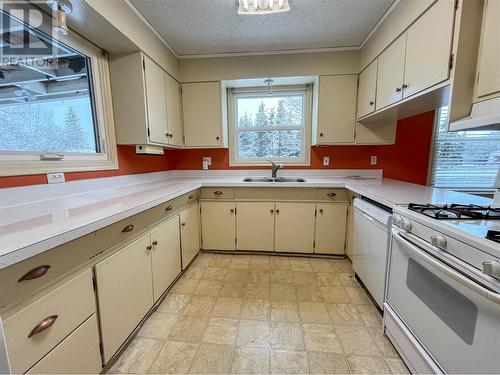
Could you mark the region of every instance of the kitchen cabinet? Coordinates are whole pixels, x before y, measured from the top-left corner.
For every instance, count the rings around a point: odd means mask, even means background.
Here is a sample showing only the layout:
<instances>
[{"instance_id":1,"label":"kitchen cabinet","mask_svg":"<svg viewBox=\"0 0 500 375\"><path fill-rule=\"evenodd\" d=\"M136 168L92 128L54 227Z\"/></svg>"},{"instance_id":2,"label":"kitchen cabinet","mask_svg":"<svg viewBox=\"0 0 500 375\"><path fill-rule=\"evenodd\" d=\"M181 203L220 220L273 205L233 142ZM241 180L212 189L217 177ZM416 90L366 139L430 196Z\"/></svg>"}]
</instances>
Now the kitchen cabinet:
<instances>
[{"instance_id":1,"label":"kitchen cabinet","mask_svg":"<svg viewBox=\"0 0 500 375\"><path fill-rule=\"evenodd\" d=\"M182 146L182 118L180 86L177 81L173 78L151 59L139 51L135 54L112 56L110 60L110 71L117 142L119 144L143 144L178 147Z\"/></svg>"},{"instance_id":2,"label":"kitchen cabinet","mask_svg":"<svg viewBox=\"0 0 500 375\"><path fill-rule=\"evenodd\" d=\"M320 204L317 204L316 212L315 243L314 252L318 254L334 254L343 255L345 247L347 211L347 204L343 203L336 204L334 203L324 203Z\"/></svg>"},{"instance_id":3,"label":"kitchen cabinet","mask_svg":"<svg viewBox=\"0 0 500 375\"><path fill-rule=\"evenodd\" d=\"M111 358L153 305L153 296L150 242L149 234L141 237L96 265L95 270L101 331L102 336L103 354L105 364Z\"/></svg>"},{"instance_id":4,"label":"kitchen cabinet","mask_svg":"<svg viewBox=\"0 0 500 375\"><path fill-rule=\"evenodd\" d=\"M236 220L236 207L234 202L225 202L219 201L213 202L210 201L206 202L201 202L202 242L202 249L223 250L235 250Z\"/></svg>"},{"instance_id":5,"label":"kitchen cabinet","mask_svg":"<svg viewBox=\"0 0 500 375\"><path fill-rule=\"evenodd\" d=\"M156 302L181 272L181 255L179 225L179 216L176 216L154 228L150 233L150 249L152 257L151 261L152 273L153 295L154 300Z\"/></svg>"},{"instance_id":6,"label":"kitchen cabinet","mask_svg":"<svg viewBox=\"0 0 500 375\"><path fill-rule=\"evenodd\" d=\"M416 93L446 80L449 79L451 47L453 33L454 15L454 1L438 1L407 30L406 54L404 72L403 98L406 98Z\"/></svg>"},{"instance_id":7,"label":"kitchen cabinet","mask_svg":"<svg viewBox=\"0 0 500 375\"><path fill-rule=\"evenodd\" d=\"M357 94L357 75L337 75L335 76L320 76L319 81L319 88L318 119L317 130L314 134L313 144L335 144L354 143L355 133L356 106Z\"/></svg>"},{"instance_id":8,"label":"kitchen cabinet","mask_svg":"<svg viewBox=\"0 0 500 375\"><path fill-rule=\"evenodd\" d=\"M194 83L182 83L182 98L184 129L184 143L186 147L227 147L227 135L223 128L222 104L222 92L220 82L198 82Z\"/></svg>"},{"instance_id":9,"label":"kitchen cabinet","mask_svg":"<svg viewBox=\"0 0 500 375\"><path fill-rule=\"evenodd\" d=\"M272 202L237 202L236 206L237 210L236 221L236 226L237 250L272 251L274 248L274 230L275 204Z\"/></svg>"},{"instance_id":10,"label":"kitchen cabinet","mask_svg":"<svg viewBox=\"0 0 500 375\"><path fill-rule=\"evenodd\" d=\"M477 71L478 71L478 77L476 93L478 98L483 98L487 96L495 94L495 96L500 95L500 50L499 46L500 24L500 2L497 0L489 0L485 2L483 17L483 22Z\"/></svg>"},{"instance_id":11,"label":"kitchen cabinet","mask_svg":"<svg viewBox=\"0 0 500 375\"><path fill-rule=\"evenodd\" d=\"M276 208L275 231L275 251L281 252L313 253L315 203L305 203L277 202L275 206Z\"/></svg>"},{"instance_id":12,"label":"kitchen cabinet","mask_svg":"<svg viewBox=\"0 0 500 375\"><path fill-rule=\"evenodd\" d=\"M377 110L385 107L402 100L403 94L404 64L405 64L406 34L403 34L391 45L380 56L378 60L378 66L376 98L376 106Z\"/></svg>"},{"instance_id":13,"label":"kitchen cabinet","mask_svg":"<svg viewBox=\"0 0 500 375\"><path fill-rule=\"evenodd\" d=\"M357 117L360 118L365 116L375 111L376 92L377 78L378 60L375 60L367 66L359 75L358 93L357 112Z\"/></svg>"},{"instance_id":14,"label":"kitchen cabinet","mask_svg":"<svg viewBox=\"0 0 500 375\"><path fill-rule=\"evenodd\" d=\"M182 254L182 268L186 269L187 267L197 254L200 249L199 215L199 206L195 204L180 213L179 217L180 219L180 230Z\"/></svg>"}]
</instances>

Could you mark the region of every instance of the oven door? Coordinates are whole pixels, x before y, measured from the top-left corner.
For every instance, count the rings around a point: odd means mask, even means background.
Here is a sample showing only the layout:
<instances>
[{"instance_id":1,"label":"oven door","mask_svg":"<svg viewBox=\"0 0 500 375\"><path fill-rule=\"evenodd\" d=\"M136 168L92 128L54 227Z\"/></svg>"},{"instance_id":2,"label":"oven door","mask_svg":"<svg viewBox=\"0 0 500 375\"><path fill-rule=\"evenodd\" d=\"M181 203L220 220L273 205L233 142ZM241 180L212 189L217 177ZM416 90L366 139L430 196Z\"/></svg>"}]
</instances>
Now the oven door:
<instances>
[{"instance_id":1,"label":"oven door","mask_svg":"<svg viewBox=\"0 0 500 375\"><path fill-rule=\"evenodd\" d=\"M474 280L463 275L425 250L426 245L416 239L412 239L412 235L393 228L387 298L388 302L417 339L446 373L498 373L500 369L500 295L487 289Z\"/></svg>"}]
</instances>

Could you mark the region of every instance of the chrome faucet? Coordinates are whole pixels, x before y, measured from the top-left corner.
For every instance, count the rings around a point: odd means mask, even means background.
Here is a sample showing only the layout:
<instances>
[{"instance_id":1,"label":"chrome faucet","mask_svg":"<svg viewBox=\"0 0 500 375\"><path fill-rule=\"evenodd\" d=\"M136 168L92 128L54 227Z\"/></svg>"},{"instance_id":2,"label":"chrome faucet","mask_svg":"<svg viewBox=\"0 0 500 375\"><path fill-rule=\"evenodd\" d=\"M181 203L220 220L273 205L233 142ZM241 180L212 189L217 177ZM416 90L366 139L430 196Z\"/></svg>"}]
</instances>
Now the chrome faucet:
<instances>
[{"instance_id":1,"label":"chrome faucet","mask_svg":"<svg viewBox=\"0 0 500 375\"><path fill-rule=\"evenodd\" d=\"M271 176L274 181L277 177L277 171L282 168L283 168L283 165L281 164L277 164L270 160L268 160L272 165L272 176Z\"/></svg>"}]
</instances>

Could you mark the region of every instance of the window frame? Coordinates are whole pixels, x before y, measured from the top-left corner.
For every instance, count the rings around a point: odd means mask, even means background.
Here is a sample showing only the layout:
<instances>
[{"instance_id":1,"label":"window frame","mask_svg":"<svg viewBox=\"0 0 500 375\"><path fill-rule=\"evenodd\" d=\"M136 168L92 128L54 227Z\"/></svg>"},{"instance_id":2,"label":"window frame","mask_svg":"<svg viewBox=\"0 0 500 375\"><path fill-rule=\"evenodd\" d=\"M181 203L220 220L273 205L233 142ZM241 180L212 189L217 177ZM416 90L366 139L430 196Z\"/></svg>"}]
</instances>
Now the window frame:
<instances>
[{"instance_id":1,"label":"window frame","mask_svg":"<svg viewBox=\"0 0 500 375\"><path fill-rule=\"evenodd\" d=\"M58 35L55 40L86 56L90 61L89 77L90 91L93 95L91 102L94 108L93 114L95 134L98 141L98 153L89 153L61 152L56 154L63 154L64 158L60 160L39 160L43 152L0 151L0 176L11 176L33 174L41 174L53 172L73 172L107 170L118 170L118 162L113 111L112 104L111 89L108 60L106 53L79 35L71 29L68 36ZM44 13L41 27L30 27L52 37L51 24L51 17Z\"/></svg>"},{"instance_id":2,"label":"window frame","mask_svg":"<svg viewBox=\"0 0 500 375\"><path fill-rule=\"evenodd\" d=\"M303 126L287 126L279 127L275 126L266 128L268 131L291 130L302 130L301 155L301 159L293 158L242 158L239 156L238 137L242 130L238 128L238 115L236 103L238 98L247 98L268 96L267 91L267 87L258 87L228 88L228 108L229 130L229 148L230 152L229 163L230 166L265 166L269 165L269 160L291 166L310 166L310 160L312 112L312 85L294 85L278 86L272 87L272 92L270 96L294 96L298 94L303 96ZM262 131L262 128L257 129ZM250 131L246 128L245 131Z\"/></svg>"}]
</instances>

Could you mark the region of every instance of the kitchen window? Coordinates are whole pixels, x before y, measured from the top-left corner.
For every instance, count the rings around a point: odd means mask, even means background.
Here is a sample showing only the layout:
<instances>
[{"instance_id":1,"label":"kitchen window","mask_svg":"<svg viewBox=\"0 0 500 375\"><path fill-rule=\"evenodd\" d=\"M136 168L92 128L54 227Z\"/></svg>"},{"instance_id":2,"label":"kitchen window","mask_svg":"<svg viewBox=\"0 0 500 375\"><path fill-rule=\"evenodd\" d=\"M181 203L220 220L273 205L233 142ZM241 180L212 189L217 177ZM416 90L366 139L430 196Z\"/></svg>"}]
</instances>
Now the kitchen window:
<instances>
[{"instance_id":1,"label":"kitchen window","mask_svg":"<svg viewBox=\"0 0 500 375\"><path fill-rule=\"evenodd\" d=\"M264 89L232 89L230 96L230 108L232 112L231 141L230 145L231 151L230 165L268 165L270 160L290 165L309 165L309 134L311 93L309 87L284 86L273 88L272 93Z\"/></svg>"},{"instance_id":2,"label":"kitchen window","mask_svg":"<svg viewBox=\"0 0 500 375\"><path fill-rule=\"evenodd\" d=\"M2 165L0 175L4 175L108 169L117 169L114 129L112 114L107 60L102 51L70 31L68 36L57 35L57 41L51 34L51 23L49 17L37 29L1 10L2 32L0 74L0 161ZM37 53L26 57L32 45L38 47ZM44 55L38 53L43 47L49 51ZM25 47L29 38L30 47ZM13 55L20 50L19 55Z\"/></svg>"},{"instance_id":3,"label":"kitchen window","mask_svg":"<svg viewBox=\"0 0 500 375\"><path fill-rule=\"evenodd\" d=\"M500 164L500 131L481 131L477 130L469 131L447 132L448 124L448 107L443 107L437 112L434 138L432 167L431 168L430 184L435 187L480 192L493 191L495 180Z\"/></svg>"}]
</instances>

